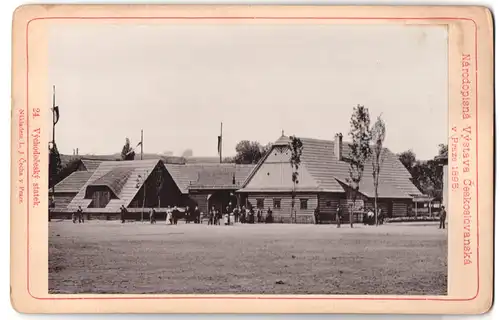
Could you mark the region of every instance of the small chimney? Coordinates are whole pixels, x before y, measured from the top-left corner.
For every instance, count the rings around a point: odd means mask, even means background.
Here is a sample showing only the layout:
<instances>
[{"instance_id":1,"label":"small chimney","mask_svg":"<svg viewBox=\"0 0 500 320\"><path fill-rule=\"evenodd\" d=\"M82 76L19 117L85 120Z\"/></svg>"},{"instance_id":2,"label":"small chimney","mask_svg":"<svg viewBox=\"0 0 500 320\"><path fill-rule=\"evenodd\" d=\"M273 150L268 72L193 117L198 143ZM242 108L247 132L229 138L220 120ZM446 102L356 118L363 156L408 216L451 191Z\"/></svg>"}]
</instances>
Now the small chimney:
<instances>
[{"instance_id":1,"label":"small chimney","mask_svg":"<svg viewBox=\"0 0 500 320\"><path fill-rule=\"evenodd\" d=\"M341 161L342 159L342 135L341 133L337 133L335 136L334 149L334 153L335 159Z\"/></svg>"}]
</instances>

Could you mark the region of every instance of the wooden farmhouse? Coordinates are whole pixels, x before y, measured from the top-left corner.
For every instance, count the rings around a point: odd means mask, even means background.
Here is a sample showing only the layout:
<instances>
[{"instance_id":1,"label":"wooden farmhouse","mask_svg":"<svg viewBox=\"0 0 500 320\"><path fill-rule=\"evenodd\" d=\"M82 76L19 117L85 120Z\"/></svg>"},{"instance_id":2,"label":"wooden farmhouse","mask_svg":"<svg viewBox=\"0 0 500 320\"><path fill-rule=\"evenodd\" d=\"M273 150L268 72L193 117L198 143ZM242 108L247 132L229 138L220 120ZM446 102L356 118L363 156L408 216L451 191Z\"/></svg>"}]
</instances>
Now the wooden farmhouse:
<instances>
[{"instance_id":1,"label":"wooden farmhouse","mask_svg":"<svg viewBox=\"0 0 500 320\"><path fill-rule=\"evenodd\" d=\"M289 146L290 138L283 136L277 140L267 154L263 157L250 174L238 192L246 197L249 204L255 208L272 209L275 221L280 222L314 223L314 210L319 207L322 221L333 221L336 208L341 205L346 218L352 204L350 198L351 191L348 185L350 148L348 144L342 141L342 134L337 134L334 141L305 138L300 138L303 144L301 163L298 170L298 183L294 186L292 180L292 168L290 164L291 150ZM378 190L380 207L387 217L407 216L411 210L413 197L423 195L410 180L411 176L395 154L385 148L383 152L383 162L380 174L380 181ZM370 158L365 165L365 170L354 209L358 213L355 218L360 219L361 212L365 209L374 206L374 198L375 194L372 173L372 162ZM292 190L296 191L294 211L292 212Z\"/></svg>"},{"instance_id":2,"label":"wooden farmhouse","mask_svg":"<svg viewBox=\"0 0 500 320\"><path fill-rule=\"evenodd\" d=\"M222 164L210 163L206 164L188 164L182 165L170 164L166 164L166 168L171 174L174 180L187 199L185 203L191 207L198 206L201 212L206 213L213 206L217 209L222 211L230 202L232 206L238 205L242 202L237 196L236 191L241 188L244 182L255 165Z\"/></svg>"},{"instance_id":3,"label":"wooden farmhouse","mask_svg":"<svg viewBox=\"0 0 500 320\"><path fill-rule=\"evenodd\" d=\"M66 179L67 181L59 186L61 193L70 188L62 188L72 182L71 190L64 205L54 211L68 213L75 212L80 206L87 215L98 217L115 218L119 215L121 206L126 207L131 217L137 218L141 212L149 212L149 208L156 208L160 219L164 216L167 207L177 206L181 208L188 206L194 207L198 206L201 211L206 213L210 207L214 206L220 210L230 202L236 206L239 200L236 196L236 192L243 183L255 165L215 164L166 164L160 158L151 160L113 161L102 161L94 171L86 171L76 172ZM78 183L76 178L82 176Z\"/></svg>"},{"instance_id":4,"label":"wooden farmhouse","mask_svg":"<svg viewBox=\"0 0 500 320\"><path fill-rule=\"evenodd\" d=\"M57 184L55 185L54 189L54 193L52 193L52 189L49 190L49 195L53 196L54 202L54 208L66 208L71 201L90 178L95 170L96 170L102 161L98 160L94 160L80 159L75 167L75 171L74 171Z\"/></svg>"},{"instance_id":5,"label":"wooden farmhouse","mask_svg":"<svg viewBox=\"0 0 500 320\"><path fill-rule=\"evenodd\" d=\"M108 219L119 215L121 206L126 207L132 217L141 216L151 208L157 208L158 218L162 218L168 206L197 207L205 214L213 206L222 211L226 205L248 205L265 210L271 208L275 222L314 223L314 209L319 208L322 222L334 221L336 208L342 207L347 222L350 208L356 213L355 217L358 222L363 211L374 206L374 189L371 158L367 161L355 205L351 199L352 191L348 185L350 149L348 143L342 141L342 135L338 133L334 141L302 138L303 148L298 174L298 183L293 185L292 177L290 138L281 136L257 165L248 165L209 163L189 163L179 164L167 163L162 159L115 161L82 160L77 170L55 186L56 207L50 211L68 213L75 212L79 206L89 215ZM378 191L379 197L379 206L387 217L409 216L415 206L414 199L422 198L422 194L411 181L410 174L395 155L389 149L384 149L382 155L383 160ZM292 210L292 194L295 194L294 210Z\"/></svg>"},{"instance_id":6,"label":"wooden farmhouse","mask_svg":"<svg viewBox=\"0 0 500 320\"><path fill-rule=\"evenodd\" d=\"M182 205L182 194L161 160L151 160L115 161L103 161L66 208L68 212L74 212L80 206L86 212L90 214L119 214L121 206L128 208L131 213L142 212L143 208L162 207Z\"/></svg>"}]
</instances>

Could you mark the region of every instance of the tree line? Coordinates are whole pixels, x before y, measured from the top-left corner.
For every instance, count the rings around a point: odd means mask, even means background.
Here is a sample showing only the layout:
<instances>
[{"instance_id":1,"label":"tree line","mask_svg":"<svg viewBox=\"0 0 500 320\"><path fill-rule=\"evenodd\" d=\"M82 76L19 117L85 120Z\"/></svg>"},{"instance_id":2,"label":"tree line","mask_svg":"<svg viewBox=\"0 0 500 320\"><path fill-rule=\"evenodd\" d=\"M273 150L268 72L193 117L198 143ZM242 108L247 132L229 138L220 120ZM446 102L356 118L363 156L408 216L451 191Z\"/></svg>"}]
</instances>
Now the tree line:
<instances>
[{"instance_id":1,"label":"tree line","mask_svg":"<svg viewBox=\"0 0 500 320\"><path fill-rule=\"evenodd\" d=\"M448 152L448 145L444 144L439 144L438 149L437 156L432 159L426 160L418 160L414 151L412 150L408 150L398 154L398 157L401 162L410 173L412 177L412 181L422 193L430 196L439 198L442 196L443 184L443 177L442 173L443 168L438 158L443 156L447 156Z\"/></svg>"}]
</instances>

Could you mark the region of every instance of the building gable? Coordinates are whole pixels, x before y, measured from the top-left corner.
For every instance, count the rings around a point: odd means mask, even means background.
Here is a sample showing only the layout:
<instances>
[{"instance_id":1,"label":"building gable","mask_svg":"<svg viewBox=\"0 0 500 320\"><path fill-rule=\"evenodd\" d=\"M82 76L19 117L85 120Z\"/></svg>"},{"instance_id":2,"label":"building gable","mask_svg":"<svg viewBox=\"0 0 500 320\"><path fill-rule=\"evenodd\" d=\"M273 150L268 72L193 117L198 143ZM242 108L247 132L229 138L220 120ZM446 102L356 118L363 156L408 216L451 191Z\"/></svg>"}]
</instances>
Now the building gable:
<instances>
[{"instance_id":1,"label":"building gable","mask_svg":"<svg viewBox=\"0 0 500 320\"><path fill-rule=\"evenodd\" d=\"M92 185L95 182L99 182L105 176L116 169L117 168L125 168L117 170L129 172L126 179L120 182L119 194L117 199L111 199L105 209L114 212L118 211L121 205L128 206L137 193L144 180L142 177L148 177L159 164L164 165L160 160L134 160L132 161L103 161L68 206L68 209L75 210L80 206L83 208L87 208L93 200L85 198L87 187Z\"/></svg>"},{"instance_id":2,"label":"building gable","mask_svg":"<svg viewBox=\"0 0 500 320\"><path fill-rule=\"evenodd\" d=\"M308 184L313 180L315 189L322 192L345 192L345 186L349 178L349 163L345 160L350 157L349 143L341 143L341 148L337 148L334 141L305 138L300 138L303 144L303 148L299 173L299 181L301 177ZM277 179L277 172L284 177L288 175L291 191L291 167L289 163L283 163L280 167L280 163L286 159L286 153L278 156L272 154L276 148L285 148L289 150L288 144L290 140L285 135L277 140L270 152L259 162L247 180L240 192L271 191L269 186L275 186L285 180ZM385 198L404 198L409 199L421 193L411 181L411 175L401 163L396 155L385 148L383 152L383 162L380 175L379 188L379 196ZM360 192L368 197L374 197L374 187L372 173L372 162L370 158L366 164L363 178L360 184ZM281 172L281 168L285 168L286 164L289 169L289 173ZM300 171L305 172L300 177ZM275 172L273 177L270 172ZM341 152L340 156L335 154Z\"/></svg>"},{"instance_id":3,"label":"building gable","mask_svg":"<svg viewBox=\"0 0 500 320\"><path fill-rule=\"evenodd\" d=\"M242 191L250 192L251 191L291 191L293 187L292 176L292 167L290 163L291 151L289 147L277 145L272 148L266 155L263 161L260 162L257 169L252 174ZM313 191L318 189L318 183L308 171L306 166L300 164L298 171L298 182L296 185L296 191Z\"/></svg>"}]
</instances>

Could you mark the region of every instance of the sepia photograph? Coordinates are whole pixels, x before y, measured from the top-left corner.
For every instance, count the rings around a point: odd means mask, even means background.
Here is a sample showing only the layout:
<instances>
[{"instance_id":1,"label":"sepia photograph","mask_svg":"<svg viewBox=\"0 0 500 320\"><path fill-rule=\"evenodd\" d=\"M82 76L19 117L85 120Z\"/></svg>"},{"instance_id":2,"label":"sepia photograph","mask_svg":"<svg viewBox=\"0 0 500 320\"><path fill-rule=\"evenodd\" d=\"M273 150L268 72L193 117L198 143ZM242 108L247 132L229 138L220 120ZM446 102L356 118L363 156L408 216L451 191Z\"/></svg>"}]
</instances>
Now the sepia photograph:
<instances>
[{"instance_id":1,"label":"sepia photograph","mask_svg":"<svg viewBox=\"0 0 500 320\"><path fill-rule=\"evenodd\" d=\"M138 22L123 24L106 22L55 24L48 29L48 75L47 100L51 105L49 148L49 253L48 288L50 294L303 294L384 295L447 295L448 246L447 242L448 76L448 30L444 26L388 24L266 24L236 23L150 24Z\"/></svg>"},{"instance_id":2,"label":"sepia photograph","mask_svg":"<svg viewBox=\"0 0 500 320\"><path fill-rule=\"evenodd\" d=\"M481 6L403 6L87 5L25 5L16 10L13 17L12 70L10 295L13 308L20 313L280 314L482 314L491 309L493 301L494 150L493 25L491 10Z\"/></svg>"}]
</instances>

